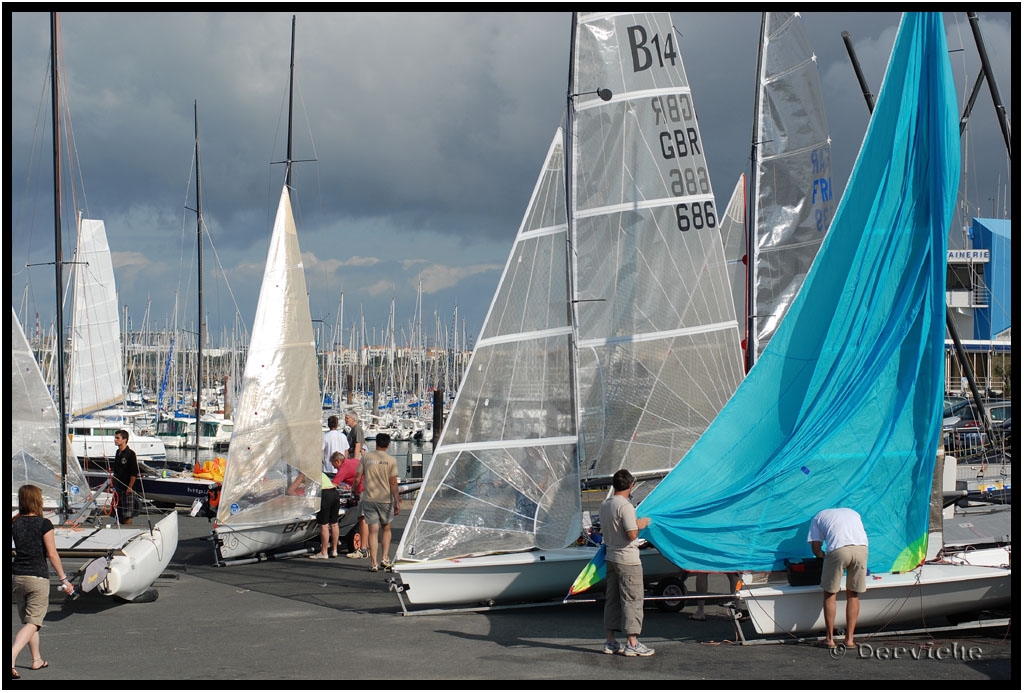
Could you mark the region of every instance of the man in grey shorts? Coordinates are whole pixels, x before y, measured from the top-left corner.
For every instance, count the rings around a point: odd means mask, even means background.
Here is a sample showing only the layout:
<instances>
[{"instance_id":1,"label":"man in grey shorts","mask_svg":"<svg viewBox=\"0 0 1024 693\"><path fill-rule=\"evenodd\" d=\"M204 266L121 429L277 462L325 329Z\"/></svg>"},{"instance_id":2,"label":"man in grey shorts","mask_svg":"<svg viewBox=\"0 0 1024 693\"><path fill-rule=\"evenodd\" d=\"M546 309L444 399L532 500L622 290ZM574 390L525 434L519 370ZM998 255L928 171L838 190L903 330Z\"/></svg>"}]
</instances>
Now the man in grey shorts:
<instances>
[{"instance_id":1,"label":"man in grey shorts","mask_svg":"<svg viewBox=\"0 0 1024 693\"><path fill-rule=\"evenodd\" d=\"M815 556L824 559L821 580L821 586L824 592L823 609L826 628L826 647L835 647L834 636L837 596L841 585L843 572L846 571L846 632L844 644L847 649L855 647L854 633L859 611L859 593L866 591L866 581L868 550L868 539L859 514L850 508L836 508L819 511L811 521L807 539ZM823 543L828 552L822 549Z\"/></svg>"},{"instance_id":2,"label":"man in grey shorts","mask_svg":"<svg viewBox=\"0 0 1024 693\"><path fill-rule=\"evenodd\" d=\"M391 523L399 511L400 496L398 486L397 461L386 451L390 443L390 435L383 433L376 435L376 449L364 455L357 468L353 488L359 488L361 482L365 482L363 492L360 497L360 508L368 527L368 539L371 564L369 570L376 573L381 566L386 569L392 566L389 556L391 537ZM378 533L382 551L382 559L378 567Z\"/></svg>"}]
</instances>

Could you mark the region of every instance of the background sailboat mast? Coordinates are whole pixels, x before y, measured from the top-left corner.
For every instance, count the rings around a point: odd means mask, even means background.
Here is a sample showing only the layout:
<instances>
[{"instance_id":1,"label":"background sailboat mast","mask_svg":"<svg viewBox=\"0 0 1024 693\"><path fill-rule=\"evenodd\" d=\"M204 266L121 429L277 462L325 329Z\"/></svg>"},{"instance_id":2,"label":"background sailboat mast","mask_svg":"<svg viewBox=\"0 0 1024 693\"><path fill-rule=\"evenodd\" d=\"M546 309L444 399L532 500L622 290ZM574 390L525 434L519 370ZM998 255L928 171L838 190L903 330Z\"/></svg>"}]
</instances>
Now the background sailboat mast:
<instances>
[{"instance_id":1,"label":"background sailboat mast","mask_svg":"<svg viewBox=\"0 0 1024 693\"><path fill-rule=\"evenodd\" d=\"M990 417L978 389L974 373L962 342L950 308L947 303L945 314L947 330L953 343L963 374L967 377L974 401L989 440L995 440ZM873 114L875 103L862 72L848 32L843 32L843 37L851 62L865 98L869 114ZM994 81L994 76L983 66L983 71L989 81L992 95L998 118L1002 121L1003 110ZM975 31L975 37L983 63L987 61L987 53L984 48L979 31ZM960 133L962 137L969 112L964 112L960 122ZM968 13L973 22L976 17ZM1011 153L1008 140L1007 151Z\"/></svg>"},{"instance_id":2,"label":"background sailboat mast","mask_svg":"<svg viewBox=\"0 0 1024 693\"><path fill-rule=\"evenodd\" d=\"M62 194L61 171L61 150L58 61L58 13L51 14L51 85L52 107L53 159L55 245L56 338L53 343L57 363L58 405L60 424L60 444L61 476L60 511L65 514L69 509L68 489L63 481L67 478L67 422L65 414L66 403L65 394L65 380L62 293L63 280L62 273L63 266L61 238L61 208Z\"/></svg>"},{"instance_id":3,"label":"background sailboat mast","mask_svg":"<svg viewBox=\"0 0 1024 693\"><path fill-rule=\"evenodd\" d=\"M195 140L196 198L197 230L197 269L198 273L197 286L198 321L195 420L196 437L195 442L195 468L199 468L199 457L201 428L202 380L203 316L202 270L203 240L202 234L203 224L201 201L200 161L197 100L194 105Z\"/></svg>"}]
</instances>

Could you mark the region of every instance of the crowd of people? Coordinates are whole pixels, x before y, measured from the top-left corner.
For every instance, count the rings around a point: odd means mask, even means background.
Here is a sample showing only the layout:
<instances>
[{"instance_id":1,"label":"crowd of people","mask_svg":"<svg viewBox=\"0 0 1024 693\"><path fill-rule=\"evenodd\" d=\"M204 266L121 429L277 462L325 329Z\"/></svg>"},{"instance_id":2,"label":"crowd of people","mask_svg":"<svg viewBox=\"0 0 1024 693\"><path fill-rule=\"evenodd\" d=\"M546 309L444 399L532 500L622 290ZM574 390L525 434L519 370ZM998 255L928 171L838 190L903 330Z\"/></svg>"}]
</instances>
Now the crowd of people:
<instances>
[{"instance_id":1,"label":"crowd of people","mask_svg":"<svg viewBox=\"0 0 1024 693\"><path fill-rule=\"evenodd\" d=\"M355 411L345 413L345 422L349 429L346 435L340 430L338 417L331 415L328 420L328 430L323 437L323 470L321 482L321 506L317 516L321 540L320 550L309 557L316 560L338 557L341 493L351 494L358 499L358 525L353 551L345 555L351 559L370 559L369 571L374 572L392 567L390 548L392 535L391 524L400 511L397 460L387 452L391 442L389 434L381 433L375 437L375 450L366 451L364 430Z\"/></svg>"}]
</instances>

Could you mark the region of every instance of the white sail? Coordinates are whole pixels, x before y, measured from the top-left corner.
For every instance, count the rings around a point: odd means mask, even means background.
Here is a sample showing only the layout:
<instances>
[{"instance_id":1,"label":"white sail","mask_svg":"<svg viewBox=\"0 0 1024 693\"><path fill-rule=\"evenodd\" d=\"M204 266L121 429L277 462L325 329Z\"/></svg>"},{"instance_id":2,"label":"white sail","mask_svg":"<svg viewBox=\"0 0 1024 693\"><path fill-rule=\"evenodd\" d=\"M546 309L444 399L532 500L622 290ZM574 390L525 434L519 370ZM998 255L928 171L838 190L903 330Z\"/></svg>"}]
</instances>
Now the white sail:
<instances>
[{"instance_id":1,"label":"white sail","mask_svg":"<svg viewBox=\"0 0 1024 693\"><path fill-rule=\"evenodd\" d=\"M567 546L579 536L581 525L579 481L574 454L576 439L570 388L570 329L567 305L565 196L562 130L558 129L548 153L451 411L437 445L398 552L399 557L420 560L459 555Z\"/></svg>"},{"instance_id":2,"label":"white sail","mask_svg":"<svg viewBox=\"0 0 1024 693\"><path fill-rule=\"evenodd\" d=\"M81 416L122 403L124 395L122 356L117 299L112 262L103 220L80 219L74 268L74 297L72 343L70 371L70 416Z\"/></svg>"},{"instance_id":3,"label":"white sail","mask_svg":"<svg viewBox=\"0 0 1024 693\"><path fill-rule=\"evenodd\" d=\"M714 200L688 87L669 15L601 15L584 15L577 21L571 90L578 102L572 117L571 200L566 200L565 144L555 135L460 387L397 552L400 560L421 562L460 556L568 547L579 538L583 529L581 483L610 475L623 466L653 476L671 470L713 418L743 377L739 340ZM609 102L594 94L599 89L613 90ZM578 551L567 560L590 560Z\"/></svg>"},{"instance_id":4,"label":"white sail","mask_svg":"<svg viewBox=\"0 0 1024 693\"><path fill-rule=\"evenodd\" d=\"M718 225L719 221L692 96L669 14L582 14L578 20L570 93L576 94L571 159L572 302L578 334L581 475L606 479L623 466L638 474L668 472L684 456L734 391L743 376L737 324ZM606 102L594 91L610 88L613 97Z\"/></svg>"},{"instance_id":5,"label":"white sail","mask_svg":"<svg viewBox=\"0 0 1024 693\"><path fill-rule=\"evenodd\" d=\"M750 283L751 333L748 355L749 366L763 350L800 289L828 229L835 209L831 180L831 146L817 61L799 13L767 12L763 22L753 145L754 163L752 210L749 219L755 231L750 253L754 277Z\"/></svg>"},{"instance_id":6,"label":"white sail","mask_svg":"<svg viewBox=\"0 0 1024 693\"><path fill-rule=\"evenodd\" d=\"M38 364L16 314L12 307L11 326L11 376L9 394L12 490L15 496L22 485L33 484L39 486L48 502L59 501L62 489L60 414L48 390ZM67 474L66 482L73 505L83 500L90 489L76 456L71 454L69 442L65 436ZM81 493L83 498L74 498Z\"/></svg>"},{"instance_id":7,"label":"white sail","mask_svg":"<svg viewBox=\"0 0 1024 693\"><path fill-rule=\"evenodd\" d=\"M320 403L315 345L301 255L287 187L282 189L256 312L240 396L233 412L234 424L217 516L218 530L239 525L270 525L311 515L319 509L321 464ZM297 539L282 534L282 542Z\"/></svg>"}]
</instances>

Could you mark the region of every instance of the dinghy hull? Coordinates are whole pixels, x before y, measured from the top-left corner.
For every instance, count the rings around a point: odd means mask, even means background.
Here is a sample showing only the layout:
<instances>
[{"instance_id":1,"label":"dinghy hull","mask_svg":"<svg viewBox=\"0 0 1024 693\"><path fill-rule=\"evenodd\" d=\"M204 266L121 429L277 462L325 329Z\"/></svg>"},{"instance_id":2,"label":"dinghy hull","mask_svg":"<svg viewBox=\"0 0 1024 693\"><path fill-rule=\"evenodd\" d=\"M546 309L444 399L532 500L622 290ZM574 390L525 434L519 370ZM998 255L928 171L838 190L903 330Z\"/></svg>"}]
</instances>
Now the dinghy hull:
<instances>
[{"instance_id":1,"label":"dinghy hull","mask_svg":"<svg viewBox=\"0 0 1024 693\"><path fill-rule=\"evenodd\" d=\"M540 550L397 564L394 568L402 584L404 597L410 604L432 604L436 605L473 604L491 605L500 603L562 601L577 577L595 555L596 546L584 546L550 550ZM684 572L655 550L642 551L645 582L652 582L668 576L677 576Z\"/></svg>"},{"instance_id":2,"label":"dinghy hull","mask_svg":"<svg viewBox=\"0 0 1024 693\"><path fill-rule=\"evenodd\" d=\"M133 538L109 560L107 577L98 587L100 593L128 601L132 601L150 589L155 581L167 567L177 547L179 530L177 512L170 512L149 531L143 532Z\"/></svg>"},{"instance_id":3,"label":"dinghy hull","mask_svg":"<svg viewBox=\"0 0 1024 693\"><path fill-rule=\"evenodd\" d=\"M952 616L1008 608L1011 600L1011 574L1008 549L997 548L966 552L953 562L923 564L911 572L868 576L867 592L860 594L860 612L856 623L859 630L918 620L925 614L930 618ZM741 589L738 594L741 608L746 611L756 632L762 635L824 632L825 626L822 609L823 593L819 585L795 586L784 583ZM845 628L845 594L842 590L837 599L835 628Z\"/></svg>"}]
</instances>

